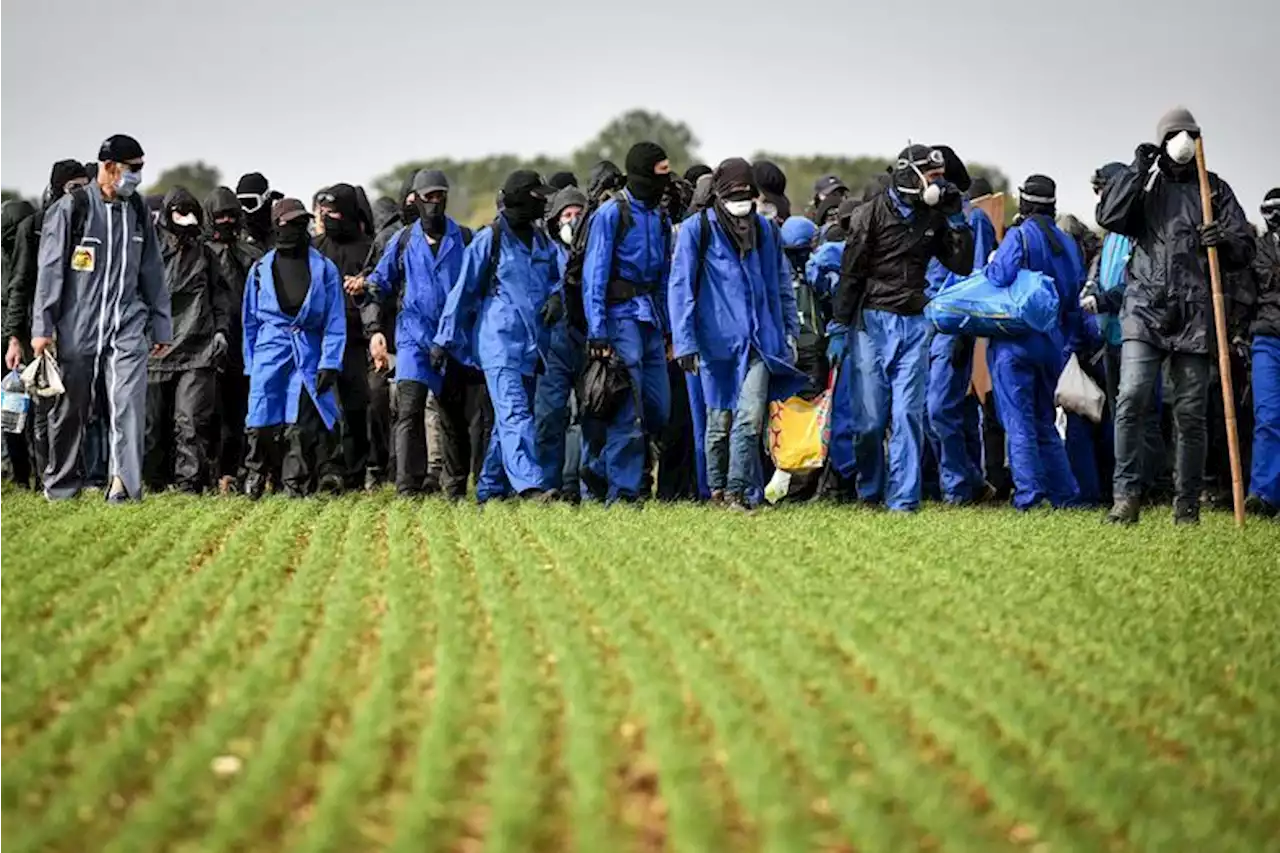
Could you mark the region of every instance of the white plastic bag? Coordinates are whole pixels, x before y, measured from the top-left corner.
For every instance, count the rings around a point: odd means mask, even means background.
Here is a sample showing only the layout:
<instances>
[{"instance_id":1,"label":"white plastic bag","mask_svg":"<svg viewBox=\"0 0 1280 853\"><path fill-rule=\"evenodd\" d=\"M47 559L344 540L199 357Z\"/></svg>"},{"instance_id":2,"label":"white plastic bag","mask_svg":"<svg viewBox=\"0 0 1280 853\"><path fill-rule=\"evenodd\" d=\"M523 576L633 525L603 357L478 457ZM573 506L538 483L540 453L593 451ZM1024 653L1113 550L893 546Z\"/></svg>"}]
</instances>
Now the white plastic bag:
<instances>
[{"instance_id":1,"label":"white plastic bag","mask_svg":"<svg viewBox=\"0 0 1280 853\"><path fill-rule=\"evenodd\" d=\"M1076 355L1072 354L1057 383L1054 402L1068 412L1082 416L1095 423L1101 422L1105 403L1105 393L1082 368Z\"/></svg>"},{"instance_id":2,"label":"white plastic bag","mask_svg":"<svg viewBox=\"0 0 1280 853\"><path fill-rule=\"evenodd\" d=\"M47 398L55 397L64 393L65 389L61 377L60 369L52 352L46 350L23 369L21 377L29 392L35 396Z\"/></svg>"}]
</instances>

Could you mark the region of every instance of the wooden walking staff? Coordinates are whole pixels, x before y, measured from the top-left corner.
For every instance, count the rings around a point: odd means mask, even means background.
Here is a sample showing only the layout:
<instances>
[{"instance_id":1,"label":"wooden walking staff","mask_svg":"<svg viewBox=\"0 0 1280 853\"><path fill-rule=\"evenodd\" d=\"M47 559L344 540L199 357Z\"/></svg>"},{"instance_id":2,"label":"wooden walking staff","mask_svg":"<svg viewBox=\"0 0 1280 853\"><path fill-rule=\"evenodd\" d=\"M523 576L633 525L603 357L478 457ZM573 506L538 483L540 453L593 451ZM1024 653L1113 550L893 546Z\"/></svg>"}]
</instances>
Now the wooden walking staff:
<instances>
[{"instance_id":1,"label":"wooden walking staff","mask_svg":"<svg viewBox=\"0 0 1280 853\"><path fill-rule=\"evenodd\" d=\"M1229 349L1226 309L1217 248L1209 245L1207 252L1210 273L1214 319L1217 342L1219 366L1232 481L1233 505L1236 525L1243 528L1245 521L1245 501ZM1196 155L1203 220L1206 225L1214 221L1211 190L1206 166L1202 138L1196 137Z\"/></svg>"}]
</instances>

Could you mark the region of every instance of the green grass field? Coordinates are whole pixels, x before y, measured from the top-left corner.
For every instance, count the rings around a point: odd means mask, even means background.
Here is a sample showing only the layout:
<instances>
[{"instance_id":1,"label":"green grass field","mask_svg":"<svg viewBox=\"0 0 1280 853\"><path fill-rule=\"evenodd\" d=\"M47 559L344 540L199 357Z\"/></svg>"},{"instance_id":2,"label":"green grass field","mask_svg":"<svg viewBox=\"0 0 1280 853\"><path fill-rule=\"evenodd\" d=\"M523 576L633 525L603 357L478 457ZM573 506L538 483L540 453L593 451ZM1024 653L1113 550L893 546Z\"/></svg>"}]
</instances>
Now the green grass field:
<instances>
[{"instance_id":1,"label":"green grass field","mask_svg":"<svg viewBox=\"0 0 1280 853\"><path fill-rule=\"evenodd\" d=\"M399 502L389 494L324 501L158 498L120 509L89 498L58 506L9 491L3 497L3 843L18 851L734 851L1220 851L1280 849L1280 525L1256 523L1240 534L1225 514L1210 514L1198 530L1173 529L1163 509L1131 531L1101 526L1097 514L932 509L908 518L845 508L792 508L746 518L703 508L650 506L643 510Z\"/></svg>"}]
</instances>

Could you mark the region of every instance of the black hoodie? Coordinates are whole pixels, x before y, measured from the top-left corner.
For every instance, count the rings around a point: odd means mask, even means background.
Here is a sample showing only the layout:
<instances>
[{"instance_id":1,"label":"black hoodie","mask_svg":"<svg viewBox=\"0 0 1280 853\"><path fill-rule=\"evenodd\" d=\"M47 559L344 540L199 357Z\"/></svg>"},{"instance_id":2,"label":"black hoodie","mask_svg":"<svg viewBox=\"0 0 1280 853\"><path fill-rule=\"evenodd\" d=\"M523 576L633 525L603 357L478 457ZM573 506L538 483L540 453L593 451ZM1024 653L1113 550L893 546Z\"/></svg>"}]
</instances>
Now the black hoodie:
<instances>
[{"instance_id":1,"label":"black hoodie","mask_svg":"<svg viewBox=\"0 0 1280 853\"><path fill-rule=\"evenodd\" d=\"M219 271L227 286L230 309L228 320L228 338L230 349L227 370L243 370L241 309L247 276L253 264L265 254L259 246L249 240L243 230L235 242L229 243L210 239L206 243L216 259ZM226 187L218 187L207 196L204 202L206 220L212 229L213 220L217 215L231 212L240 217L243 224L243 210L234 192Z\"/></svg>"},{"instance_id":2,"label":"black hoodie","mask_svg":"<svg viewBox=\"0 0 1280 853\"><path fill-rule=\"evenodd\" d=\"M204 220L203 211L195 197L183 187L174 187L164 197L160 236L166 283L170 294L173 331L173 347L164 357L150 359L148 370L153 373L166 373L214 366L213 345L215 333L221 333L230 340L231 292L219 269L217 260L198 232L193 236L181 236L173 229L172 212L179 206L190 207L202 226Z\"/></svg>"}]
</instances>

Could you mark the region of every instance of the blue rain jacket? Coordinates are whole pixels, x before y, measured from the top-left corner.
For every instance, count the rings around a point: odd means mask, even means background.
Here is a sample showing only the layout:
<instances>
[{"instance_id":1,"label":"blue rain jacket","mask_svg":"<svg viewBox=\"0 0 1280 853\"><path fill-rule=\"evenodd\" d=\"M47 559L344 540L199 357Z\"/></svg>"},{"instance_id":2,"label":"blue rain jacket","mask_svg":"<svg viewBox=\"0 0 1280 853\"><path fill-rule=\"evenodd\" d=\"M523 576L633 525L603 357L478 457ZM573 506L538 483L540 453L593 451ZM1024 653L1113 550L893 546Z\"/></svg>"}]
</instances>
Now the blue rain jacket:
<instances>
[{"instance_id":1,"label":"blue rain jacket","mask_svg":"<svg viewBox=\"0 0 1280 853\"><path fill-rule=\"evenodd\" d=\"M436 395L442 392L442 376L430 367L429 354L448 296L462 269L465 247L462 233L455 221L449 218L436 252L431 251L420 221L411 226L401 265L397 251L403 228L390 239L375 269L367 278L380 299L385 299L400 286L401 296L396 315L396 379L414 381L427 385Z\"/></svg>"},{"instance_id":2,"label":"blue rain jacket","mask_svg":"<svg viewBox=\"0 0 1280 853\"><path fill-rule=\"evenodd\" d=\"M299 398L305 388L329 430L334 429L340 414L335 388L318 395L315 386L319 369L341 370L346 342L346 302L337 265L313 248L309 250L311 285L296 318L281 312L276 293L272 267L276 253L273 249L253 265L247 278L243 304L243 352L245 371L250 383L246 428L256 428L297 423Z\"/></svg>"},{"instance_id":3,"label":"blue rain jacket","mask_svg":"<svg viewBox=\"0 0 1280 853\"><path fill-rule=\"evenodd\" d=\"M638 201L627 191L626 196L630 206L632 223L615 246L615 236L620 214L618 198L607 201L590 217L583 270L583 297L589 339L607 339L606 318L635 318L665 330L666 318L665 296L671 265L671 228L657 207L652 208ZM652 291L618 303L607 303L606 295L611 275Z\"/></svg>"},{"instance_id":4,"label":"blue rain jacket","mask_svg":"<svg viewBox=\"0 0 1280 853\"><path fill-rule=\"evenodd\" d=\"M531 249L525 246L500 218L496 224L480 229L464 252L458 279L449 293L434 341L464 364L487 371L503 368L514 369L526 376L535 376L537 363L549 345L549 330L542 323L541 312L548 297L559 290L560 273L557 253L549 238L539 230L535 230ZM489 259L495 226L502 229L498 269L490 276Z\"/></svg>"},{"instance_id":5,"label":"blue rain jacket","mask_svg":"<svg viewBox=\"0 0 1280 853\"><path fill-rule=\"evenodd\" d=\"M735 410L752 351L760 355L771 373L770 398L780 400L800 391L806 378L795 369L787 338L799 336L799 320L789 267L775 226L757 214L757 247L742 259L718 225L714 209L706 213L710 228L697 299L692 292L700 254L701 226L695 217L689 218L679 232L668 294L674 356L699 355L702 382L707 408Z\"/></svg>"}]
</instances>

